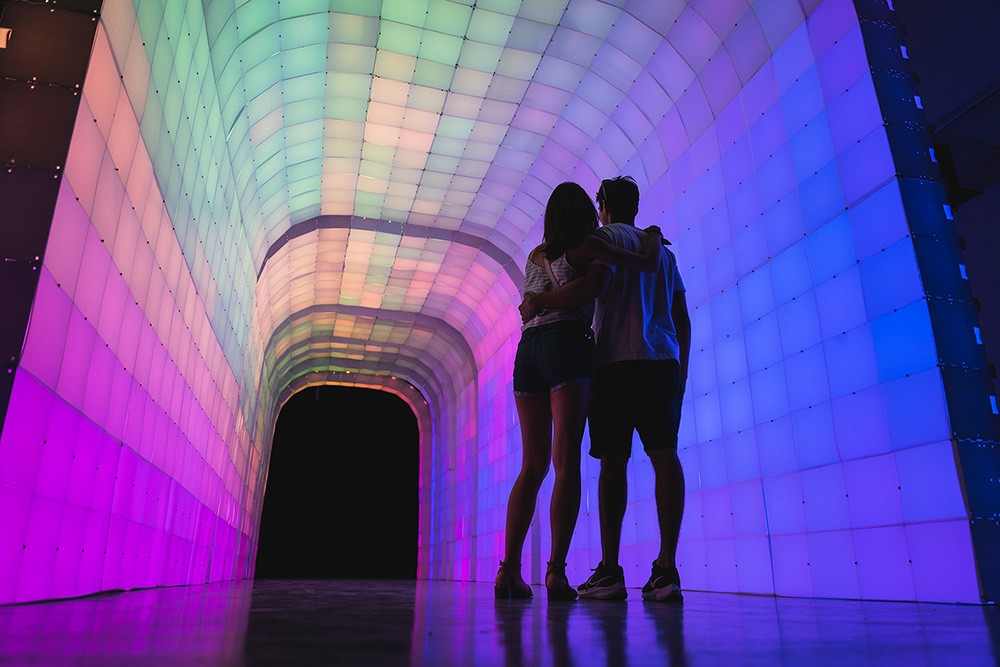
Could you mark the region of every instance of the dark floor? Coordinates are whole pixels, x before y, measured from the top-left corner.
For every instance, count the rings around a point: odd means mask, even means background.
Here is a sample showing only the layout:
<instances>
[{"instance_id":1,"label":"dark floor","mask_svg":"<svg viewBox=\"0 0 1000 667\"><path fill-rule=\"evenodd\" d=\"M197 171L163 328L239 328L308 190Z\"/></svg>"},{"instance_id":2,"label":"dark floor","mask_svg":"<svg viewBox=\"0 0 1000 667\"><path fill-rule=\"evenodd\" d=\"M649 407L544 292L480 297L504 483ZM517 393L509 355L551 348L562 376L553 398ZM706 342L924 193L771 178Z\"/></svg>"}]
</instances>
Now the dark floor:
<instances>
[{"instance_id":1,"label":"dark floor","mask_svg":"<svg viewBox=\"0 0 1000 667\"><path fill-rule=\"evenodd\" d=\"M543 598L525 602L495 602L490 583L339 580L335 581L250 581L110 594L68 601L0 607L0 665L355 665L366 667L389 665L552 665L557 666L736 665L995 665L1000 663L1000 615L995 607L796 599L688 592L683 608L643 602L635 589L627 602L549 603Z\"/></svg>"}]
</instances>

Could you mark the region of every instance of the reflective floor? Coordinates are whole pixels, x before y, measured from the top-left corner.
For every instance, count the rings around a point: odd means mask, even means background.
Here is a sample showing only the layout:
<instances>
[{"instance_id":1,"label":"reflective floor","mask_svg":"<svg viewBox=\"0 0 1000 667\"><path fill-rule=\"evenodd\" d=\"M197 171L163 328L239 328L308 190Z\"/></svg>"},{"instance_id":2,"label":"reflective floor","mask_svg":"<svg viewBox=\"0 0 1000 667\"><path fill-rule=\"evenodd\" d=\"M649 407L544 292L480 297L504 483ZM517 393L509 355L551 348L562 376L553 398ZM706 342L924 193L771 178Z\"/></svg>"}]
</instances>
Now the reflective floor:
<instances>
[{"instance_id":1,"label":"reflective floor","mask_svg":"<svg viewBox=\"0 0 1000 667\"><path fill-rule=\"evenodd\" d=\"M249 581L109 594L67 601L0 607L0 665L357 665L363 667L390 665L552 665L556 666L735 665L995 665L1000 663L1000 615L995 607L796 599L688 592L683 608L643 602L635 589L627 602L549 603L542 598L524 602L495 602L491 585L482 583L342 580L338 581Z\"/></svg>"}]
</instances>

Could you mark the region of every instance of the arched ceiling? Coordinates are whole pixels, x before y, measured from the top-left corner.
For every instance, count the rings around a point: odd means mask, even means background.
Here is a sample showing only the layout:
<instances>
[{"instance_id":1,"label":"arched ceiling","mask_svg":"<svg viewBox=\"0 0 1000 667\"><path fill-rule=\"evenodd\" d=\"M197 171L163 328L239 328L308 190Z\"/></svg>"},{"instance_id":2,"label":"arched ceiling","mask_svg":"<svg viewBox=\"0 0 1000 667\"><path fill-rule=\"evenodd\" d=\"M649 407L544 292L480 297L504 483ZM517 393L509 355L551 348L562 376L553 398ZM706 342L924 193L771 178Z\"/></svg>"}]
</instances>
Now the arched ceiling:
<instances>
[{"instance_id":1,"label":"arched ceiling","mask_svg":"<svg viewBox=\"0 0 1000 667\"><path fill-rule=\"evenodd\" d=\"M691 145L816 3L808 0L380 0L300 0L204 0L204 38L192 47L196 59L202 42L207 49L235 182L235 198L258 276L252 338L260 373L271 374L279 392L300 372L348 369L397 375L433 393L449 394L434 384L463 381L517 329L516 310L524 256L539 240L545 201L556 183L575 179L589 189L600 177L628 171L644 186L657 181L680 151ZM183 36L187 18L166 4L166 33Z\"/></svg>"}]
</instances>

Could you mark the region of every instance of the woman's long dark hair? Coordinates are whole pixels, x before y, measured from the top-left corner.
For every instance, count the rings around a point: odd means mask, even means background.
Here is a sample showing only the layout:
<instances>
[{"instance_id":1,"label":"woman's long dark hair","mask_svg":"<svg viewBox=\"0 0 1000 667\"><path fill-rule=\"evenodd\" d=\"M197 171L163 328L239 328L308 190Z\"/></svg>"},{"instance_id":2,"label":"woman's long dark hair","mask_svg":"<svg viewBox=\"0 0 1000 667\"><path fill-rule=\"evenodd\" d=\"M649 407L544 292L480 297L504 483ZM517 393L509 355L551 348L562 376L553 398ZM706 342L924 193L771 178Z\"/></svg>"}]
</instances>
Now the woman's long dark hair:
<instances>
[{"instance_id":1,"label":"woman's long dark hair","mask_svg":"<svg viewBox=\"0 0 1000 667\"><path fill-rule=\"evenodd\" d=\"M586 236L594 232L599 227L596 209L588 194L580 185L574 182L563 182L554 189L548 200L545 212L543 233L544 239L544 254L549 260L553 260L581 242Z\"/></svg>"}]
</instances>

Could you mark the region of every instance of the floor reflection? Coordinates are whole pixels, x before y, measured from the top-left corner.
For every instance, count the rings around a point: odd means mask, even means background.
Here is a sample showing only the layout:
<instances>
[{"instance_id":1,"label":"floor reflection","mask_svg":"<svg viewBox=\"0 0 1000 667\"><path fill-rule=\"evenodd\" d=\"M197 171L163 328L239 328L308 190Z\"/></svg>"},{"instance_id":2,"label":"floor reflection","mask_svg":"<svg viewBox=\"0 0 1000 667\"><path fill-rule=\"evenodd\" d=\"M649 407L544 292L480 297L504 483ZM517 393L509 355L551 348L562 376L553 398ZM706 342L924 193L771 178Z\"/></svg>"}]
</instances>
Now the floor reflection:
<instances>
[{"instance_id":1,"label":"floor reflection","mask_svg":"<svg viewBox=\"0 0 1000 667\"><path fill-rule=\"evenodd\" d=\"M491 584L367 580L234 582L103 595L68 601L0 607L0 665L358 665L362 667L431 665L592 667L662 665L837 665L996 665L1000 621L995 607L793 599L688 592L684 607L642 602L637 593L625 602L548 603L543 597L528 601L494 601Z\"/></svg>"},{"instance_id":2,"label":"floor reflection","mask_svg":"<svg viewBox=\"0 0 1000 667\"><path fill-rule=\"evenodd\" d=\"M252 582L241 581L192 587L176 587L103 594L71 600L0 607L0 665L244 665L244 646L251 603Z\"/></svg>"},{"instance_id":3,"label":"floor reflection","mask_svg":"<svg viewBox=\"0 0 1000 667\"><path fill-rule=\"evenodd\" d=\"M577 664L573 650L574 642L571 642L570 617L580 610L579 606L570 602L548 604L546 611L547 635L552 654L551 664L555 667L572 667Z\"/></svg>"}]
</instances>

